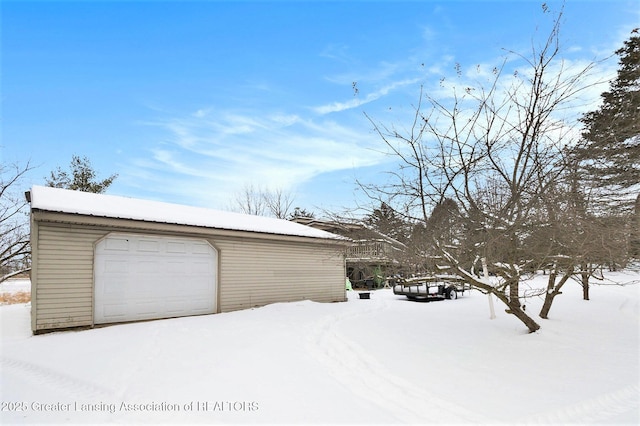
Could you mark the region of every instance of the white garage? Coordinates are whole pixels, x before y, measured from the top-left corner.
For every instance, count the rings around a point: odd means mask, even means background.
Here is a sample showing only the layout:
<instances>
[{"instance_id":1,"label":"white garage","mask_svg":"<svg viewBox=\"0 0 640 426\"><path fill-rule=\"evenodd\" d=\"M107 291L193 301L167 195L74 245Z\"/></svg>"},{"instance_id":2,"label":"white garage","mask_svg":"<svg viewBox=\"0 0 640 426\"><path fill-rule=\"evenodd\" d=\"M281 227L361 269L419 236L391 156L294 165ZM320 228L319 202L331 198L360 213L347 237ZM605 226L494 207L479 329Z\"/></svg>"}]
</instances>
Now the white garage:
<instances>
[{"instance_id":1,"label":"white garage","mask_svg":"<svg viewBox=\"0 0 640 426\"><path fill-rule=\"evenodd\" d=\"M34 186L27 196L31 207L31 325L34 333L123 322L221 313L261 306L272 303L305 300L321 302L345 301L345 251L350 243L348 239L290 221L153 201L45 187Z\"/></svg>"},{"instance_id":2,"label":"white garage","mask_svg":"<svg viewBox=\"0 0 640 426\"><path fill-rule=\"evenodd\" d=\"M217 252L206 240L201 239L158 236L139 234L111 233L97 243L95 248L94 263L95 300L94 317L95 324L215 313L216 304Z\"/></svg>"}]
</instances>

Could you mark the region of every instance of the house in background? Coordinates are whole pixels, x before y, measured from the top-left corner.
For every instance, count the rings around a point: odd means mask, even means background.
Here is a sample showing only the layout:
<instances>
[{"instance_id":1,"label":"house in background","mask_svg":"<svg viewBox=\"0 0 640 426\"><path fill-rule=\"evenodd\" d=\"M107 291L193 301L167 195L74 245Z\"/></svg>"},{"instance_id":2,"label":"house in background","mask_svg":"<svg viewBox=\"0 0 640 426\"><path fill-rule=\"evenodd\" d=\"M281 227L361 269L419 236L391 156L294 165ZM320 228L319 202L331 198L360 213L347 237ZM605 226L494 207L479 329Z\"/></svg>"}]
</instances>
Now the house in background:
<instances>
[{"instance_id":1,"label":"house in background","mask_svg":"<svg viewBox=\"0 0 640 426\"><path fill-rule=\"evenodd\" d=\"M101 324L226 312L280 302L311 300L322 302L346 301L344 249L350 244L347 238L318 229L284 220L129 198L36 186L26 195L31 206L32 286L31 319L33 333L73 327L89 327Z\"/></svg>"},{"instance_id":2,"label":"house in background","mask_svg":"<svg viewBox=\"0 0 640 426\"><path fill-rule=\"evenodd\" d=\"M345 255L347 275L354 288L376 288L384 286L387 277L395 274L402 269L402 261L406 246L402 243L360 222L350 221L337 221L323 220L307 217L295 217L292 221L321 230L349 238L352 243L345 249Z\"/></svg>"}]
</instances>

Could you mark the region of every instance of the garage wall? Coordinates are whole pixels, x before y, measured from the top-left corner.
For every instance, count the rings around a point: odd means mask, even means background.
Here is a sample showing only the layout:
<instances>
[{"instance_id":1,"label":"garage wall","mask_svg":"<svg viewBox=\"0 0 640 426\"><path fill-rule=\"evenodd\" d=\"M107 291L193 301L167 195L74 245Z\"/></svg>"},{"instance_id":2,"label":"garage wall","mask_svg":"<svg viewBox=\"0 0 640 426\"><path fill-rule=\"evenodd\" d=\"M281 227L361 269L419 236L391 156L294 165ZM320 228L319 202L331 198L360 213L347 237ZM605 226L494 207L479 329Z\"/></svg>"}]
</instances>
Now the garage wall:
<instances>
[{"instance_id":1,"label":"garage wall","mask_svg":"<svg viewBox=\"0 0 640 426\"><path fill-rule=\"evenodd\" d=\"M37 245L34 249L32 279L37 282L32 284L32 312L32 330L40 330L93 325L93 244L109 232L93 228L80 229L68 225L39 223L37 227ZM35 286L35 298L33 289Z\"/></svg>"},{"instance_id":2,"label":"garage wall","mask_svg":"<svg viewBox=\"0 0 640 426\"><path fill-rule=\"evenodd\" d=\"M189 228L192 232L183 235L205 238L217 249L219 258L218 312L225 312L259 306L271 303L304 300L312 300L320 302L346 301L345 288L345 264L341 246L322 242L263 240L225 235L211 235L215 230ZM32 242L37 242L33 249L32 292L32 328L35 332L53 329L93 325L93 282L94 244L110 232L146 232L135 228L128 222L126 227L103 227L38 221L32 223ZM172 226L172 232L162 232L162 227L158 226L152 231L157 234L178 235Z\"/></svg>"},{"instance_id":3,"label":"garage wall","mask_svg":"<svg viewBox=\"0 0 640 426\"><path fill-rule=\"evenodd\" d=\"M265 305L270 303L303 300L311 300L321 302L345 301L345 274L344 257L340 248L334 245L312 244L294 244L282 242L240 241L233 241L216 239L215 244L221 257L220 288L221 311L223 312Z\"/></svg>"}]
</instances>

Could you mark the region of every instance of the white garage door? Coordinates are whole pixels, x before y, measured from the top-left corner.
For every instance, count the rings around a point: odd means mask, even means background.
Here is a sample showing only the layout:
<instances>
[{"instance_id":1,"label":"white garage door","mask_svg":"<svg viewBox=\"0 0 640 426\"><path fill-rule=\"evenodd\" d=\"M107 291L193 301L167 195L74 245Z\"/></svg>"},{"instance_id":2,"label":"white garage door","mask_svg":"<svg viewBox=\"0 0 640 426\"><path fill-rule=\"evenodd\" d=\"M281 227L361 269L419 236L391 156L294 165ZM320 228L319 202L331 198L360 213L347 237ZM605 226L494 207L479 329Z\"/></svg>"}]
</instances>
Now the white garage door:
<instances>
[{"instance_id":1,"label":"white garage door","mask_svg":"<svg viewBox=\"0 0 640 426\"><path fill-rule=\"evenodd\" d=\"M98 242L95 247L94 268L95 301L94 320L96 324L214 313L216 305L217 251L206 241L201 239L113 233Z\"/></svg>"}]
</instances>

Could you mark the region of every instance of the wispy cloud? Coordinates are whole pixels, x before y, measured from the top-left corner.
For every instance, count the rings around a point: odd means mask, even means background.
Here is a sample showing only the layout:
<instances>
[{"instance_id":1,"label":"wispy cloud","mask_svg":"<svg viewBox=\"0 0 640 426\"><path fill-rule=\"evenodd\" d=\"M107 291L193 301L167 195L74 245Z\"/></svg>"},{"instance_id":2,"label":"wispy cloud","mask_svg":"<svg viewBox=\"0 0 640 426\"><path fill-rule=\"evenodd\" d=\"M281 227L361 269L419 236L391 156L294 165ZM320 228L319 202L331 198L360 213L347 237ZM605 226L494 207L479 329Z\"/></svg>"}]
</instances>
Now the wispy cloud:
<instances>
[{"instance_id":1,"label":"wispy cloud","mask_svg":"<svg viewBox=\"0 0 640 426\"><path fill-rule=\"evenodd\" d=\"M167 131L163 142L152 148L150 158L134 160L138 175L151 185L166 185L169 180L178 195L187 190L204 205L221 208L229 204L245 185L251 184L274 189L281 189L294 192L300 185L321 174L373 165L384 160L385 156L373 149L378 141L357 126L345 126L335 121L324 119L316 120L292 114L258 112L242 113L203 108L193 113L147 123Z\"/></svg>"},{"instance_id":2,"label":"wispy cloud","mask_svg":"<svg viewBox=\"0 0 640 426\"><path fill-rule=\"evenodd\" d=\"M451 101L453 85L463 94L466 88L488 83L494 78L493 67L502 65L504 51L493 52L478 65L465 63L459 76L454 65L461 59L434 42L440 37L435 28L424 27L422 37L426 44L408 52L405 59L382 61L368 65L360 63L350 56L349 46L344 44L329 44L319 55L348 65L339 67L342 72L322 76L323 82L340 89L333 94L329 91L309 96L311 106L305 109L298 104L281 102L303 95L284 84L268 80L251 83L242 87L242 95L227 101L234 109L203 105L178 115L157 110L156 117L164 113L165 117L146 124L155 126L161 133L160 142L147 151L149 156L131 160L130 183L165 194L173 192L178 202L183 196L191 203L198 199L201 205L221 208L231 204L235 195L247 184L293 192L321 175L339 171L349 171L390 161L388 157L378 151L381 146L379 139L370 130L371 125L361 114L362 122L353 121L356 114L348 112L365 106L374 118L384 109L385 116L395 120L408 110L397 107L413 105L419 92L418 84L423 84L425 93L444 103ZM594 104L603 87L593 84L570 109L562 111L565 116L578 114ZM270 101L247 105L260 92L268 92ZM576 45L569 48L568 53L577 57L591 50ZM578 68L584 64L575 60L564 62L565 67ZM512 75L518 65L513 57L506 65ZM513 82L513 77L504 79L505 91ZM598 74L584 84L590 85L602 77ZM353 94L350 86L355 82L358 92ZM609 66L604 74L613 71Z\"/></svg>"},{"instance_id":3,"label":"wispy cloud","mask_svg":"<svg viewBox=\"0 0 640 426\"><path fill-rule=\"evenodd\" d=\"M398 88L419 82L420 78L411 78L386 85L373 92L368 93L365 97L361 97L358 95L354 95L354 98L347 101L340 102L336 102L312 108L313 111L322 115L352 109L377 100L388 94L392 91Z\"/></svg>"},{"instance_id":4,"label":"wispy cloud","mask_svg":"<svg viewBox=\"0 0 640 426\"><path fill-rule=\"evenodd\" d=\"M183 194L189 194L188 200L200 200L200 204L219 208L231 205L234 197L248 184L294 192L306 183L323 174L342 171L349 172L388 161L389 157L380 152L380 141L370 130L370 123L361 115L362 122L358 123L339 114L388 97L390 104L398 101L390 99L407 87L418 84L430 71L416 65L412 58L398 62L379 62L373 66L324 79L336 85L349 88L355 80L359 89L356 96L304 109L296 109L294 113L273 108L267 110L248 107L231 109L204 106L178 116L174 114L147 124L157 127L163 132L162 141L152 148L148 158L133 160L137 185L144 185L148 188L161 187L164 194L172 190L178 202ZM321 55L348 62L348 45L330 45Z\"/></svg>"},{"instance_id":5,"label":"wispy cloud","mask_svg":"<svg viewBox=\"0 0 640 426\"><path fill-rule=\"evenodd\" d=\"M383 61L371 66L363 67L358 67L348 72L324 76L325 80L338 85L350 85L355 81L362 83L373 84L383 84L388 81L399 80L398 76L404 73L412 67L412 62L408 61L395 63Z\"/></svg>"},{"instance_id":6,"label":"wispy cloud","mask_svg":"<svg viewBox=\"0 0 640 426\"><path fill-rule=\"evenodd\" d=\"M326 46L319 54L319 56L326 58L343 62L350 62L352 59L349 54L349 48L347 44L341 43L331 43Z\"/></svg>"}]
</instances>

